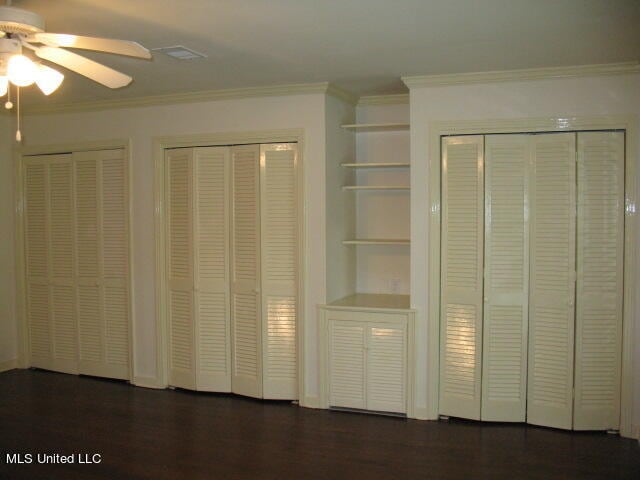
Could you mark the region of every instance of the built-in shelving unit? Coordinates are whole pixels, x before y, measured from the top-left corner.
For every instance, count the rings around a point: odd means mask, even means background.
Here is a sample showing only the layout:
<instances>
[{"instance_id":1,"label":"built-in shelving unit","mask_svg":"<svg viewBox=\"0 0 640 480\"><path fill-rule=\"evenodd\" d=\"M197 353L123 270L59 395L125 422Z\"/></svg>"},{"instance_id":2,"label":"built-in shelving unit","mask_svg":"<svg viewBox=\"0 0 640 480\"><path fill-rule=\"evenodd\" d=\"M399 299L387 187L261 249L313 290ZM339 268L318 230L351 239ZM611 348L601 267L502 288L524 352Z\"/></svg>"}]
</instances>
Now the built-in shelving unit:
<instances>
[{"instance_id":1,"label":"built-in shelving unit","mask_svg":"<svg viewBox=\"0 0 640 480\"><path fill-rule=\"evenodd\" d=\"M393 131L408 130L410 125L407 123L370 123L366 124L348 124L342 125L342 128L349 130L358 131Z\"/></svg>"},{"instance_id":2,"label":"built-in shelving unit","mask_svg":"<svg viewBox=\"0 0 640 480\"><path fill-rule=\"evenodd\" d=\"M410 245L410 239L350 239L348 240L344 240L343 243L345 245Z\"/></svg>"},{"instance_id":3,"label":"built-in shelving unit","mask_svg":"<svg viewBox=\"0 0 640 480\"><path fill-rule=\"evenodd\" d=\"M369 163L345 163L341 164L343 167L348 168L364 169L369 168L409 168L411 163L389 162L386 163L382 162L371 162Z\"/></svg>"},{"instance_id":4,"label":"built-in shelving unit","mask_svg":"<svg viewBox=\"0 0 640 480\"><path fill-rule=\"evenodd\" d=\"M331 236L331 256L342 261L330 262L328 275L333 289L343 295L358 292L350 301L342 299L353 307L366 307L373 300L373 308L409 308L410 246L410 161L408 107L395 105L390 107L362 107L356 114L356 121L342 124L341 129L352 133L350 139L355 147L352 151L343 152L340 160L332 164L331 178L328 190L334 193L340 190L345 193L332 203L345 209L335 213L334 229L340 233ZM331 304L341 296L333 294L327 296ZM401 298L403 301L389 302L388 298ZM375 301L376 297L387 301Z\"/></svg>"}]
</instances>

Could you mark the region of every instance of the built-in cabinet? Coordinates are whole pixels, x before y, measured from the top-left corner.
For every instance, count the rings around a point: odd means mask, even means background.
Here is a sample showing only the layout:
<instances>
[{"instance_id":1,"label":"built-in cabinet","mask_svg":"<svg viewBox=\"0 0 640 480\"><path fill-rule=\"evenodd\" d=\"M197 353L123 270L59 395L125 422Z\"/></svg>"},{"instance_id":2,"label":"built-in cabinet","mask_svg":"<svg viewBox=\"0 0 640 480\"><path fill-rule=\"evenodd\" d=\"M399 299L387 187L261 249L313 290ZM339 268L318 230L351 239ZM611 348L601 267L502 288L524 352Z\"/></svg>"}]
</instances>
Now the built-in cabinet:
<instances>
[{"instance_id":1,"label":"built-in cabinet","mask_svg":"<svg viewBox=\"0 0 640 480\"><path fill-rule=\"evenodd\" d=\"M351 173L344 176L335 175L330 178L349 178L348 182L339 186L342 191L344 205L353 215L347 218L353 222L344 231L355 232L355 236L342 239L342 248L355 250L352 255L355 280L349 294L319 307L320 331L322 405L328 408L345 408L407 415L412 416L413 388L413 330L414 314L407 294L409 281L409 243L410 175L408 123L400 122L342 124L343 129L355 132L355 159L348 158L337 166ZM328 278L344 274L343 265L338 273L328 270ZM335 185L330 185L331 192L338 190ZM340 247L331 244L332 251Z\"/></svg>"},{"instance_id":2,"label":"built-in cabinet","mask_svg":"<svg viewBox=\"0 0 640 480\"><path fill-rule=\"evenodd\" d=\"M623 274L624 196L624 132L572 132L552 134L499 135L446 137L442 139L442 186L440 414L492 421L525 421L539 425L581 430L615 429L619 428Z\"/></svg>"},{"instance_id":3,"label":"built-in cabinet","mask_svg":"<svg viewBox=\"0 0 640 480\"><path fill-rule=\"evenodd\" d=\"M27 332L31 366L56 371L125 379L130 379L130 322L128 184L128 168L123 149L114 149L46 155L24 156L22 161L24 242Z\"/></svg>"},{"instance_id":4,"label":"built-in cabinet","mask_svg":"<svg viewBox=\"0 0 640 480\"><path fill-rule=\"evenodd\" d=\"M325 407L366 410L411 415L413 375L412 370L412 346L409 341L413 336L414 312L410 310L406 297L394 295L374 295L360 294L354 295L320 308L320 338L323 402Z\"/></svg>"},{"instance_id":5,"label":"built-in cabinet","mask_svg":"<svg viewBox=\"0 0 640 480\"><path fill-rule=\"evenodd\" d=\"M298 207L297 144L255 144L249 145L168 149L165 154L166 234L166 307L168 319L169 382L172 386L205 391L230 392L259 398L298 399L297 354L298 287Z\"/></svg>"}]
</instances>

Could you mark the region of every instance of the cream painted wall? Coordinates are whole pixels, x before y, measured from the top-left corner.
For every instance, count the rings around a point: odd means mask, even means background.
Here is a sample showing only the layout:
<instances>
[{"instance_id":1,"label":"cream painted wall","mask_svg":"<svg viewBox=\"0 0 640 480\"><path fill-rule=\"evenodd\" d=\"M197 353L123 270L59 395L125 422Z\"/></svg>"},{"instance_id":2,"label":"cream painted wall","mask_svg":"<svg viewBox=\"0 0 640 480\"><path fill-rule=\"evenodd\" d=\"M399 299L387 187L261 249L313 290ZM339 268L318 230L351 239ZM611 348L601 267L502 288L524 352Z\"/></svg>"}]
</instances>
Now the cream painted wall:
<instances>
[{"instance_id":1,"label":"cream painted wall","mask_svg":"<svg viewBox=\"0 0 640 480\"><path fill-rule=\"evenodd\" d=\"M0 365L17 360L17 329L15 311L15 264L14 231L12 227L14 223L14 204L13 195L14 175L12 150L13 144L13 124L11 116L2 114L0 118L0 227L0 279Z\"/></svg>"},{"instance_id":2,"label":"cream painted wall","mask_svg":"<svg viewBox=\"0 0 640 480\"><path fill-rule=\"evenodd\" d=\"M401 239L410 237L410 195L405 191L368 191L344 193L355 198L357 211L356 238L380 238ZM387 293L410 294L410 259L408 246L365 245L367 246L351 247L357 250L357 291L363 293ZM373 162L408 162L410 158L410 139L408 130L383 132L362 132L356 134L356 161L360 163ZM357 123L407 123L409 119L409 104L397 104L395 105L362 105L357 108ZM372 169L357 171L357 183L363 185L409 185L410 171L406 169Z\"/></svg>"},{"instance_id":3,"label":"cream painted wall","mask_svg":"<svg viewBox=\"0 0 640 480\"><path fill-rule=\"evenodd\" d=\"M416 371L418 372L416 410L426 409L429 385L438 380L427 378L425 367L428 361L426 319L428 308L427 294L429 285L429 230L428 226L429 190L428 168L429 156L429 124L434 121L517 118L616 115L640 115L640 74L629 75L558 79L437 87L412 88L410 93L411 117L411 158L412 164L411 195L412 256L411 291L412 306L417 309L416 328ZM635 355L634 402L634 425L640 425L640 347L636 347ZM640 302L636 303L635 346L640 345ZM635 150L640 156L640 145L635 145ZM639 158L628 160L638 162ZM635 284L640 288L640 280ZM640 289L636 297L640 297Z\"/></svg>"},{"instance_id":4,"label":"cream painted wall","mask_svg":"<svg viewBox=\"0 0 640 480\"><path fill-rule=\"evenodd\" d=\"M302 94L289 96L254 98L81 113L38 115L27 116L23 119L25 144L29 146L130 138L132 147L133 219L134 314L134 377L153 382L156 375L156 340L154 218L154 161L152 157L152 138L159 136L225 132L241 132L280 129L304 129L304 173L307 252L316 252L305 256L306 262L305 308L306 328L305 348L306 382L303 401L313 402L318 393L318 383L316 337L316 304L324 303L326 290L324 257L325 245L325 94Z\"/></svg>"}]
</instances>

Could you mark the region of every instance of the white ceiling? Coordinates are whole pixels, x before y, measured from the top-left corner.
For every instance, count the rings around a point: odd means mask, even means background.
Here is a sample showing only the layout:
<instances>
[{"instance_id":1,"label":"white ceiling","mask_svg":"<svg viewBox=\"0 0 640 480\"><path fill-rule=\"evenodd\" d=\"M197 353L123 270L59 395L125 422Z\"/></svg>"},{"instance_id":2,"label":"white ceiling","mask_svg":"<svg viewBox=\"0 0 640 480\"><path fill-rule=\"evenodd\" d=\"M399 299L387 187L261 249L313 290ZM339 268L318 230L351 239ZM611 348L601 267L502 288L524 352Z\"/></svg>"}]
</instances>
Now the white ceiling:
<instances>
[{"instance_id":1,"label":"white ceiling","mask_svg":"<svg viewBox=\"0 0 640 480\"><path fill-rule=\"evenodd\" d=\"M27 92L26 103L62 103L202 90L328 81L359 95L403 92L400 76L435 74L633 61L640 59L640 0L55 0L14 0L14 6L35 11L45 17L47 31L136 40L148 48L182 45L206 54L209 58L191 61L180 61L158 54L150 61L93 53L87 55L135 77L132 85L114 92L65 70L66 79L61 89L46 100L37 92Z\"/></svg>"}]
</instances>

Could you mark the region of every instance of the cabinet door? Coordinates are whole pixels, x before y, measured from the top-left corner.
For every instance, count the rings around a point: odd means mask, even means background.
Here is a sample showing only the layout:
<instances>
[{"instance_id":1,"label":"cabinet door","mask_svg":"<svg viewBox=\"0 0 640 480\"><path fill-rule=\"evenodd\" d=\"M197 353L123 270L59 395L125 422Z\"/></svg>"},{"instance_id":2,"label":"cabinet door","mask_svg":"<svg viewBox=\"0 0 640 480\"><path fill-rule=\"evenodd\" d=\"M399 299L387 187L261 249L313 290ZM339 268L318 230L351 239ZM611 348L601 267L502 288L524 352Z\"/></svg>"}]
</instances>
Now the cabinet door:
<instances>
[{"instance_id":1,"label":"cabinet door","mask_svg":"<svg viewBox=\"0 0 640 480\"><path fill-rule=\"evenodd\" d=\"M232 392L254 397L262 397L262 322L259 285L260 281L259 159L259 145L232 147L232 185L231 202L232 200L231 291L232 345Z\"/></svg>"},{"instance_id":2,"label":"cabinet door","mask_svg":"<svg viewBox=\"0 0 640 480\"><path fill-rule=\"evenodd\" d=\"M574 345L575 300L575 192L576 178L575 133L536 135L532 137L533 173L531 182L530 295L527 421L533 424L568 429L572 428Z\"/></svg>"},{"instance_id":3,"label":"cabinet door","mask_svg":"<svg viewBox=\"0 0 640 480\"><path fill-rule=\"evenodd\" d=\"M479 136L445 137L442 142L443 161L442 170L442 219L441 260L440 385L439 414L475 419L480 419L481 392L483 262L483 241L484 237L483 214L483 137Z\"/></svg>"},{"instance_id":4,"label":"cabinet door","mask_svg":"<svg viewBox=\"0 0 640 480\"><path fill-rule=\"evenodd\" d=\"M406 327L391 323L387 324L382 323L368 326L367 333L366 397L368 410L401 413L406 413L406 388L407 382L406 363Z\"/></svg>"},{"instance_id":5,"label":"cabinet door","mask_svg":"<svg viewBox=\"0 0 640 480\"><path fill-rule=\"evenodd\" d=\"M619 429L622 314L623 298L624 198L624 134L620 132L578 132L578 155L577 282L574 429L583 430Z\"/></svg>"},{"instance_id":6,"label":"cabinet door","mask_svg":"<svg viewBox=\"0 0 640 480\"><path fill-rule=\"evenodd\" d=\"M296 343L297 303L298 224L297 219L297 144L270 144L260 146L260 201L261 235L262 309L263 397L271 399L298 399Z\"/></svg>"},{"instance_id":7,"label":"cabinet door","mask_svg":"<svg viewBox=\"0 0 640 480\"><path fill-rule=\"evenodd\" d=\"M193 151L189 149L176 149L166 151L167 175L166 179L167 205L167 244L166 253L167 257L168 295L168 314L170 335L169 346L169 383L173 386L191 389L195 389L195 363L193 277L193 250L192 179L192 165Z\"/></svg>"},{"instance_id":8,"label":"cabinet door","mask_svg":"<svg viewBox=\"0 0 640 480\"><path fill-rule=\"evenodd\" d=\"M328 344L329 407L337 407L363 409L367 408L365 379L366 375L366 353L365 349L367 332L364 324L357 322L329 320L328 324L329 346Z\"/></svg>"},{"instance_id":9,"label":"cabinet door","mask_svg":"<svg viewBox=\"0 0 640 480\"><path fill-rule=\"evenodd\" d=\"M30 343L30 364L35 367L42 368L52 368L53 339L51 312L51 303L49 287L49 265L48 230L48 169L45 157L31 157L24 161L24 207L26 274L27 288L26 310L28 320Z\"/></svg>"},{"instance_id":10,"label":"cabinet door","mask_svg":"<svg viewBox=\"0 0 640 480\"><path fill-rule=\"evenodd\" d=\"M73 154L75 176L76 254L77 307L79 344L79 372L85 374L124 379L129 379L129 291L128 287L129 269L128 246L128 183L126 163L123 149L79 152Z\"/></svg>"},{"instance_id":11,"label":"cabinet door","mask_svg":"<svg viewBox=\"0 0 640 480\"><path fill-rule=\"evenodd\" d=\"M483 339L482 392L481 419L489 421L505 421L524 422L526 417L527 341L528 320L528 195L529 135L491 135L485 137L485 267Z\"/></svg>"},{"instance_id":12,"label":"cabinet door","mask_svg":"<svg viewBox=\"0 0 640 480\"><path fill-rule=\"evenodd\" d=\"M198 390L225 392L231 392L231 355L230 332L229 277L229 187L230 151L229 147L209 147L194 149L195 219L195 310L196 314L195 329L197 354L196 359L196 385Z\"/></svg>"},{"instance_id":13,"label":"cabinet door","mask_svg":"<svg viewBox=\"0 0 640 480\"><path fill-rule=\"evenodd\" d=\"M67 373L78 373L77 347L77 329L75 305L74 265L73 254L74 250L73 177L71 155L61 155L48 159L49 177L49 235L50 267L50 291L53 339L53 369Z\"/></svg>"}]
</instances>

